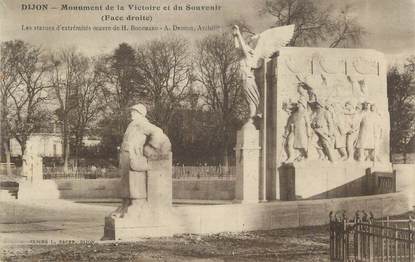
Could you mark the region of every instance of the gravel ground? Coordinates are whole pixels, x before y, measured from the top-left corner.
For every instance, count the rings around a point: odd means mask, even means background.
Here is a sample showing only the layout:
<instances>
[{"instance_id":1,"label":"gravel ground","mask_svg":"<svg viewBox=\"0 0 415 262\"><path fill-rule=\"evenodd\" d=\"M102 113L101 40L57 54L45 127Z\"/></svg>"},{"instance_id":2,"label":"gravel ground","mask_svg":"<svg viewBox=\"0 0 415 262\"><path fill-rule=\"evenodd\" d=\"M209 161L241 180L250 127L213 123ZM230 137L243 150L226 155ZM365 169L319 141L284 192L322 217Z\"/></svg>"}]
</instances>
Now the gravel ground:
<instances>
[{"instance_id":1,"label":"gravel ground","mask_svg":"<svg viewBox=\"0 0 415 262\"><path fill-rule=\"evenodd\" d=\"M167 238L147 239L135 242L123 242L76 244L31 245L5 246L1 247L1 261L8 261L305 261L328 261L328 226L317 226L292 229L285 229L236 233L224 233L208 235L183 235Z\"/></svg>"}]
</instances>

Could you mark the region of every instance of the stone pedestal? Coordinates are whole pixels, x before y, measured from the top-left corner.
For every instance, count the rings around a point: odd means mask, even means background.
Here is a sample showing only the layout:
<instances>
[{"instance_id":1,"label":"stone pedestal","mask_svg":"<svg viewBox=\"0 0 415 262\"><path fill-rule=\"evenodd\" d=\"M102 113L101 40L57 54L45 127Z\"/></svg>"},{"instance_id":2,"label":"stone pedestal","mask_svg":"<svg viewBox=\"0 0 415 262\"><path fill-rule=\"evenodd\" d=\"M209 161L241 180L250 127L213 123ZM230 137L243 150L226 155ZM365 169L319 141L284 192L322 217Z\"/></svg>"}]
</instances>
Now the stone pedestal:
<instances>
[{"instance_id":1,"label":"stone pedestal","mask_svg":"<svg viewBox=\"0 0 415 262\"><path fill-rule=\"evenodd\" d=\"M235 199L237 202L248 203L258 203L260 198L259 194L260 180L261 147L259 146L260 142L260 135L259 130L256 129L252 121L250 119L237 133L237 143L235 148L236 154L236 176Z\"/></svg>"},{"instance_id":2,"label":"stone pedestal","mask_svg":"<svg viewBox=\"0 0 415 262\"><path fill-rule=\"evenodd\" d=\"M18 200L51 200L60 198L60 194L56 183L52 180L37 180L33 181L27 180L19 183Z\"/></svg>"},{"instance_id":3,"label":"stone pedestal","mask_svg":"<svg viewBox=\"0 0 415 262\"><path fill-rule=\"evenodd\" d=\"M24 177L25 175L27 179L22 181L19 183L18 200L48 200L59 199L60 195L57 185L54 180L43 180L43 170L42 157L34 155L34 156L25 157L26 161L23 170Z\"/></svg>"},{"instance_id":4,"label":"stone pedestal","mask_svg":"<svg viewBox=\"0 0 415 262\"><path fill-rule=\"evenodd\" d=\"M130 206L125 216L121 218L114 217L109 215L105 218L104 239L119 240L130 240L144 237L163 236L169 236L173 234L169 227L171 214L172 200L172 159L170 154L149 161L149 171L147 171L147 200L142 202L139 206Z\"/></svg>"},{"instance_id":5,"label":"stone pedestal","mask_svg":"<svg viewBox=\"0 0 415 262\"><path fill-rule=\"evenodd\" d=\"M396 191L393 185L393 174L389 164L389 169L386 165L381 168L378 167L374 168L372 163L367 162L359 163L354 161L333 163L314 161L308 161L303 163L285 164L279 168L281 200L312 199L322 199L368 195L382 193L388 193ZM379 182L383 178L388 180L388 185L380 185Z\"/></svg>"}]
</instances>

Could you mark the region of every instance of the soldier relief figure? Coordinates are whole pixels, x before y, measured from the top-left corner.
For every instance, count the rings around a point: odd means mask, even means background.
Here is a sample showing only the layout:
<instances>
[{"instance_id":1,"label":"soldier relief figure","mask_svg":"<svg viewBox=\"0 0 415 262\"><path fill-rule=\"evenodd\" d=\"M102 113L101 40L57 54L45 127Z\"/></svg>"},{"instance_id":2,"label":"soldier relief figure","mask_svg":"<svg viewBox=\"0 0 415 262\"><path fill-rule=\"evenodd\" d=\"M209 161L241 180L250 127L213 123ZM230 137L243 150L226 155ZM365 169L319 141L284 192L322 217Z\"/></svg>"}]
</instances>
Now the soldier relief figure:
<instances>
[{"instance_id":1,"label":"soldier relief figure","mask_svg":"<svg viewBox=\"0 0 415 262\"><path fill-rule=\"evenodd\" d=\"M311 131L310 122L307 111L307 105L305 101L298 100L300 101L291 105L291 111L285 129L284 137L285 141L284 146L286 152L287 158L286 162L300 161L304 159L308 158L308 148L309 140L311 136ZM297 150L300 153L297 157L294 152Z\"/></svg>"},{"instance_id":2,"label":"soldier relief figure","mask_svg":"<svg viewBox=\"0 0 415 262\"><path fill-rule=\"evenodd\" d=\"M323 99L317 95L309 84L302 81L298 78L300 82L298 92L300 98L298 102L290 105L290 110L286 110L289 115L287 120L283 137L283 142L286 158L285 163L304 161L311 158L313 148L319 160L327 160L331 162L336 162L337 160L348 161L352 160L377 162L381 160L379 156L384 129L382 128L380 115L377 111L375 104L366 101L358 103L354 107L353 102L346 100L344 106L338 107L339 103L334 100L328 99Z\"/></svg>"},{"instance_id":3,"label":"soldier relief figure","mask_svg":"<svg viewBox=\"0 0 415 262\"><path fill-rule=\"evenodd\" d=\"M147 191L148 171L149 169L148 160L159 156L168 154L171 150L171 145L169 139L160 128L150 123L146 117L147 110L145 106L141 104L137 104L130 108L131 116L132 120L128 126L124 135L120 150L120 166L122 181L121 180L122 190L122 206L112 213L112 217L123 217L130 214L140 214L140 210L146 206L148 193Z\"/></svg>"}]
</instances>

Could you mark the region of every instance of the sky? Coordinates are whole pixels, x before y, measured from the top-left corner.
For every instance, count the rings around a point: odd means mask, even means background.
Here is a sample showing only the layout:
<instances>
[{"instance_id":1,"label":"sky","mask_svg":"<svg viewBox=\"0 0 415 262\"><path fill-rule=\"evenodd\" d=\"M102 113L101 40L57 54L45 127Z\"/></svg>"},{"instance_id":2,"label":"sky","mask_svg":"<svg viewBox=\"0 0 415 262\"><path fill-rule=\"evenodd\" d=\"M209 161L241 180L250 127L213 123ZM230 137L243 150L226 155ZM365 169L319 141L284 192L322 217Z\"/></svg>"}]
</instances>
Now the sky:
<instances>
[{"instance_id":1,"label":"sky","mask_svg":"<svg viewBox=\"0 0 415 262\"><path fill-rule=\"evenodd\" d=\"M23 31L22 26L45 25L104 25L109 26L125 24L129 26L133 24L137 26L147 25L160 26L192 26L205 25L218 26L219 30L224 32L228 30L226 26L230 20L242 18L258 33L270 27L273 23L273 18L268 15L260 15L258 11L262 8L263 0L168 0L121 0L117 1L107 0L56 0L52 1L42 0L0 0L0 41L20 39L49 48L55 49L63 47L76 46L79 50L91 55L110 52L122 42L134 44L167 34L180 34L192 40L200 38L212 32L208 31L193 32L185 31L167 32L163 31L153 32L138 31L118 32L68 32L46 31ZM415 55L415 0L314 0L323 4L331 4L338 8L350 3L353 7L353 13L368 33L363 42L361 47L375 49L385 53L389 63L399 62L410 55ZM60 8L61 4L76 5L100 5L104 7L108 4L114 5L119 4L126 8L128 4L162 6L170 5L171 9L175 4L182 5L189 4L193 6L204 5L220 5L221 9L217 11L169 11L147 12L141 13L137 11L63 11L50 9L53 7ZM99 21L104 14L125 16L130 14L136 16L143 14L152 16L152 22L132 22L128 21L118 22ZM22 4L31 3L48 3L48 11L22 11Z\"/></svg>"}]
</instances>

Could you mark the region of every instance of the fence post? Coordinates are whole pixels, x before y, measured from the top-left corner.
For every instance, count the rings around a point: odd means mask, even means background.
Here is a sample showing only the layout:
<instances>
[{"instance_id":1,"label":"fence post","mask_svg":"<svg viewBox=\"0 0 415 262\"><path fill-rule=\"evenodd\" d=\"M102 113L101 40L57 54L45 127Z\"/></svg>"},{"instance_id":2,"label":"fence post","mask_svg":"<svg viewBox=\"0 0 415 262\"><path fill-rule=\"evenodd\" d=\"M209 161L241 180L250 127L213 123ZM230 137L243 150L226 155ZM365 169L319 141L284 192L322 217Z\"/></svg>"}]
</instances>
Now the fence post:
<instances>
[{"instance_id":1,"label":"fence post","mask_svg":"<svg viewBox=\"0 0 415 262\"><path fill-rule=\"evenodd\" d=\"M347 235L347 219L345 216L345 214L343 214L342 221L343 226L342 229L342 239L341 237L342 245L342 258L344 262L347 262L348 258L348 252L347 248L348 246L348 242L346 241Z\"/></svg>"},{"instance_id":2,"label":"fence post","mask_svg":"<svg viewBox=\"0 0 415 262\"><path fill-rule=\"evenodd\" d=\"M369 261L372 262L374 261L374 234L375 228L371 226L373 224L369 223L369 231L368 235L369 239Z\"/></svg>"},{"instance_id":3,"label":"fence post","mask_svg":"<svg viewBox=\"0 0 415 262\"><path fill-rule=\"evenodd\" d=\"M395 242L395 262L399 261L398 260L398 236L399 236L398 234L397 225L395 225L395 232L394 236L395 240L394 238Z\"/></svg>"}]
</instances>

